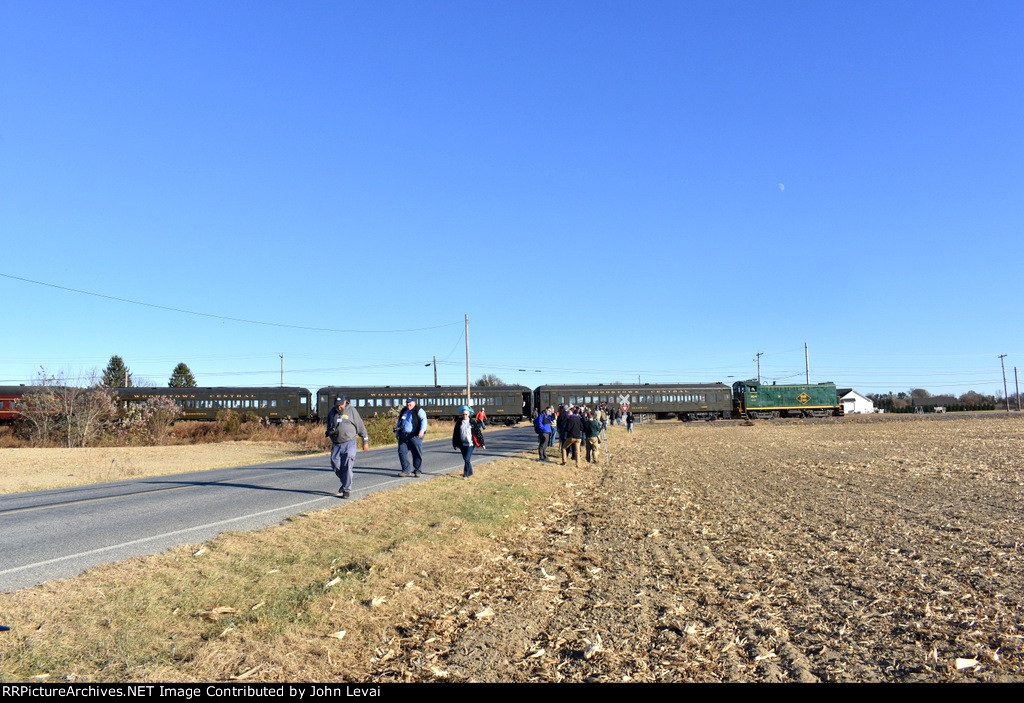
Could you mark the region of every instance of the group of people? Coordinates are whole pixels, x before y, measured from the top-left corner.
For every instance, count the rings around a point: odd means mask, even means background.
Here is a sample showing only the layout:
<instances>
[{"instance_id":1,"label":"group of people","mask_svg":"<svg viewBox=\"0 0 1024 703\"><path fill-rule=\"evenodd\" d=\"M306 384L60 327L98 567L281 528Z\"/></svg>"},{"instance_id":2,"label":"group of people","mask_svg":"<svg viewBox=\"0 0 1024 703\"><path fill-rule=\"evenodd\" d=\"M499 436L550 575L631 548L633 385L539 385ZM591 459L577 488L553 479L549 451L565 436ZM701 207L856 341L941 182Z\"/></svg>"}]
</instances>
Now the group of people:
<instances>
[{"instance_id":1,"label":"group of people","mask_svg":"<svg viewBox=\"0 0 1024 703\"><path fill-rule=\"evenodd\" d=\"M614 411L603 404L596 409L574 406L560 406L557 412L549 405L540 413L535 421L535 429L538 435L538 449L539 461L548 462L547 449L553 447L554 437L557 431L561 454L561 464L565 466L568 456L580 467L580 448L585 447L587 462L595 464L598 460L601 442L607 438L607 426L623 414L621 410ZM632 433L633 415L627 408L625 415L628 430Z\"/></svg>"},{"instance_id":2,"label":"group of people","mask_svg":"<svg viewBox=\"0 0 1024 703\"><path fill-rule=\"evenodd\" d=\"M633 431L634 415L628 408L612 409L603 404L595 409L573 406L560 406L557 412L550 405L540 413L534 423L538 438L539 461L548 462L547 448L553 447L556 432L559 440L562 466L570 456L580 468L580 455L584 450L586 461L592 464L598 462L601 442L605 439L608 425L624 418L629 432ZM357 441L361 436L363 451L369 451L369 436L361 417L345 396L338 395L326 421L326 434L332 441L331 466L341 483L338 493L343 498L350 498ZM428 422L426 411L410 396L399 414L394 430L398 444L400 477L420 477L423 459L422 445ZM482 410L475 414L470 406L464 405L460 407L462 417L455 422L452 438L452 448L461 452L464 461L463 478L473 476L472 455L476 448L485 448L483 430L486 426L486 413Z\"/></svg>"},{"instance_id":3,"label":"group of people","mask_svg":"<svg viewBox=\"0 0 1024 703\"><path fill-rule=\"evenodd\" d=\"M357 441L361 436L363 451L369 451L369 437L364 423L358 412L344 395L336 395L333 407L326 420L326 434L331 440L331 466L341 483L338 493L343 498L350 498ZM428 422L426 412L411 396L400 413L394 430L398 444L398 452L401 477L420 477L423 459L422 443L426 432ZM486 425L486 413L482 410L474 416L472 408L464 405L460 409L463 418L455 423L452 440L452 447L461 452L464 460L463 478L467 478L473 475L471 460L473 450L478 447L485 448L482 431Z\"/></svg>"}]
</instances>

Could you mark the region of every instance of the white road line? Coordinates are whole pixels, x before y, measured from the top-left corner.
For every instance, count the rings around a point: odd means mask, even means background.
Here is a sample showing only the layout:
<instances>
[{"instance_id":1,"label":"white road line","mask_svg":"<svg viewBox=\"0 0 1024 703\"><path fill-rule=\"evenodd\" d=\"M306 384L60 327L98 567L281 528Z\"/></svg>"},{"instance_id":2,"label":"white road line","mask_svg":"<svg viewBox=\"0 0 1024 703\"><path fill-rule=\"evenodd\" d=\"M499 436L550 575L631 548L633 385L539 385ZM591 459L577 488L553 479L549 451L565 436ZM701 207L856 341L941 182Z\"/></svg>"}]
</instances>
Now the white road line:
<instances>
[{"instance_id":1,"label":"white road line","mask_svg":"<svg viewBox=\"0 0 1024 703\"><path fill-rule=\"evenodd\" d=\"M0 576L16 573L20 571L74 559L160 539L216 527L273 513L290 510L316 502L327 500L331 496L321 496L314 499L290 505L201 525L192 526L188 528L151 536L61 557L0 571Z\"/></svg>"},{"instance_id":2,"label":"white road line","mask_svg":"<svg viewBox=\"0 0 1024 703\"><path fill-rule=\"evenodd\" d=\"M320 501L331 500L333 496L322 496L298 503L201 525L192 526L187 528L133 540L47 560L0 571L0 577L26 570L106 552L130 546L160 539L221 526L240 521L284 511L288 511ZM406 479L400 479L396 478L386 482L390 484L411 483ZM352 493L358 493L357 489Z\"/></svg>"}]
</instances>

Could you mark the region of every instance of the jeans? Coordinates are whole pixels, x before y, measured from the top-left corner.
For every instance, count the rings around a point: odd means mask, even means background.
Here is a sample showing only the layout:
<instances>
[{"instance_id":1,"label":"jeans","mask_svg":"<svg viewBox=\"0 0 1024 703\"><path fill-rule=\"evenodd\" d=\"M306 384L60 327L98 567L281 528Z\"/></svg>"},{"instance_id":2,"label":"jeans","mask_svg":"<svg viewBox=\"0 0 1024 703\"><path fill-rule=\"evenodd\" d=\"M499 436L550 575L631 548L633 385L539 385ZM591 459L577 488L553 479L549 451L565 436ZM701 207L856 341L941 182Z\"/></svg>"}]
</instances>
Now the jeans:
<instances>
[{"instance_id":1,"label":"jeans","mask_svg":"<svg viewBox=\"0 0 1024 703\"><path fill-rule=\"evenodd\" d=\"M463 476L468 477L473 475L473 471L471 461L471 457L474 450L475 446L471 444L468 446L461 446L460 450L464 459L464 469Z\"/></svg>"},{"instance_id":2,"label":"jeans","mask_svg":"<svg viewBox=\"0 0 1024 703\"><path fill-rule=\"evenodd\" d=\"M422 438L415 434L409 434L401 433L398 438L398 451L401 468L401 471L404 475L410 473L410 467L408 455L412 452L412 472L419 473L422 465Z\"/></svg>"}]
</instances>

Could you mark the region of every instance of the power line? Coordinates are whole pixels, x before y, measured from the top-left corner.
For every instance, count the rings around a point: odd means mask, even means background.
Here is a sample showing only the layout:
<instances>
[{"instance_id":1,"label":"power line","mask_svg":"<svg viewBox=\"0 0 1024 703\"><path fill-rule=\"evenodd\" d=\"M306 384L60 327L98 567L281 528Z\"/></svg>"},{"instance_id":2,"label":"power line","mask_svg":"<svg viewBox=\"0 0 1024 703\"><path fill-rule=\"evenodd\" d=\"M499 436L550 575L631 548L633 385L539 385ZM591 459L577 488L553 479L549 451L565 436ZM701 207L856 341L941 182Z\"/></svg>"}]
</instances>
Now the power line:
<instances>
[{"instance_id":1,"label":"power line","mask_svg":"<svg viewBox=\"0 0 1024 703\"><path fill-rule=\"evenodd\" d=\"M463 322L457 322L418 328L379 330L341 329L313 327L281 323L252 320L182 309L76 289L45 282L28 279L0 272L0 276L10 279L79 294L157 309L185 314L241 323L310 331L341 333L402 333L424 331L453 326Z\"/></svg>"}]
</instances>

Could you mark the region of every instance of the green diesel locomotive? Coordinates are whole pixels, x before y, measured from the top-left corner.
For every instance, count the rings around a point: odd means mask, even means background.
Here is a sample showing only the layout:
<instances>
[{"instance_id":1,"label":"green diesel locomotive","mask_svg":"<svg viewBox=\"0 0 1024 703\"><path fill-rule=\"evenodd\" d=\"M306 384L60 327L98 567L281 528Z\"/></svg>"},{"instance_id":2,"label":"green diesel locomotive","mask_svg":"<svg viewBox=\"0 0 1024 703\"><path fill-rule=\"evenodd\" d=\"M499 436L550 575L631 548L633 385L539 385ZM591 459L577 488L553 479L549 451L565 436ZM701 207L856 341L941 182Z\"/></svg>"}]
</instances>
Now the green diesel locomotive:
<instances>
[{"instance_id":1,"label":"green diesel locomotive","mask_svg":"<svg viewBox=\"0 0 1024 703\"><path fill-rule=\"evenodd\" d=\"M843 407L839 401L834 383L809 384L765 385L754 379L733 383L733 398L736 416L757 419L769 419L781 417L822 417L843 415Z\"/></svg>"}]
</instances>

